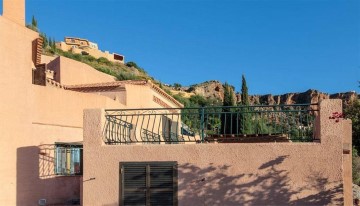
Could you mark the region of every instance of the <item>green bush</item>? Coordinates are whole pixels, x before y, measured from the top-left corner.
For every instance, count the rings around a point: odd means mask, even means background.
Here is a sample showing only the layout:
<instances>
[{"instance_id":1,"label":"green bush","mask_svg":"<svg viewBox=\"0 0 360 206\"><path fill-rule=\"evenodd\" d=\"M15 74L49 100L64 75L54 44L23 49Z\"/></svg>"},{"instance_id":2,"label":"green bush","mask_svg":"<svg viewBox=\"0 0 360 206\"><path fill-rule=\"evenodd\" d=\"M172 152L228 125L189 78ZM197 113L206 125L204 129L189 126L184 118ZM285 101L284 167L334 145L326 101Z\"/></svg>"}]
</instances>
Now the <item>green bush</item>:
<instances>
[{"instance_id":1,"label":"green bush","mask_svg":"<svg viewBox=\"0 0 360 206\"><path fill-rule=\"evenodd\" d=\"M359 185L360 185L360 157L359 157L357 149L354 146L353 148L352 156L353 160L352 165L352 169L353 183Z\"/></svg>"},{"instance_id":2,"label":"green bush","mask_svg":"<svg viewBox=\"0 0 360 206\"><path fill-rule=\"evenodd\" d=\"M87 56L83 56L83 59L89 62L95 62L98 60L96 58L90 55L85 55Z\"/></svg>"},{"instance_id":3,"label":"green bush","mask_svg":"<svg viewBox=\"0 0 360 206\"><path fill-rule=\"evenodd\" d=\"M131 62L127 62L126 65L126 66L131 67L138 68L137 64L135 62L129 61Z\"/></svg>"},{"instance_id":4,"label":"green bush","mask_svg":"<svg viewBox=\"0 0 360 206\"><path fill-rule=\"evenodd\" d=\"M110 62L107 58L101 57L97 59L97 62L101 64L106 64L104 65L112 66L112 62Z\"/></svg>"},{"instance_id":5,"label":"green bush","mask_svg":"<svg viewBox=\"0 0 360 206\"><path fill-rule=\"evenodd\" d=\"M140 72L144 74L147 74L145 70L137 65L135 62L131 61L129 62L128 63L127 61L126 66L130 67L134 67L135 68Z\"/></svg>"},{"instance_id":6,"label":"green bush","mask_svg":"<svg viewBox=\"0 0 360 206\"><path fill-rule=\"evenodd\" d=\"M116 75L118 81L119 80L141 80L141 78L133 74L128 72L121 71Z\"/></svg>"}]
</instances>

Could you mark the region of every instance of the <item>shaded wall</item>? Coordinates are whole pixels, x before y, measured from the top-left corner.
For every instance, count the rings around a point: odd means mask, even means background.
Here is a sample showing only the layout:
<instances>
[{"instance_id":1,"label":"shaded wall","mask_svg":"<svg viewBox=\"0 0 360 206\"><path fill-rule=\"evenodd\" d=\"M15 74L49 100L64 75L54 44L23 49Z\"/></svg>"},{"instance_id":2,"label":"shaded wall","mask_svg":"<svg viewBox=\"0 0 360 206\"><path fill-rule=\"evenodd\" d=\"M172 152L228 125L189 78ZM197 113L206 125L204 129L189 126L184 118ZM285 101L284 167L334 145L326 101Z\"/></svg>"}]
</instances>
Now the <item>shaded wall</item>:
<instances>
[{"instance_id":1,"label":"shaded wall","mask_svg":"<svg viewBox=\"0 0 360 206\"><path fill-rule=\"evenodd\" d=\"M178 161L178 193L179 205L289 205L293 204L304 205L324 205L328 204L339 205L344 204L344 187L348 187L344 182L343 147L343 137L351 133L344 132L344 124L348 124L348 121L341 120L337 122L329 118L334 111L341 111L341 100L326 100L321 103L320 108L321 123L318 127L322 134L320 143L259 143L207 144L147 145L106 145L102 142L104 119L104 112L100 110L86 110L84 116L84 166L83 199L84 205L118 205L120 191L119 186L119 162L126 161Z\"/></svg>"}]
</instances>

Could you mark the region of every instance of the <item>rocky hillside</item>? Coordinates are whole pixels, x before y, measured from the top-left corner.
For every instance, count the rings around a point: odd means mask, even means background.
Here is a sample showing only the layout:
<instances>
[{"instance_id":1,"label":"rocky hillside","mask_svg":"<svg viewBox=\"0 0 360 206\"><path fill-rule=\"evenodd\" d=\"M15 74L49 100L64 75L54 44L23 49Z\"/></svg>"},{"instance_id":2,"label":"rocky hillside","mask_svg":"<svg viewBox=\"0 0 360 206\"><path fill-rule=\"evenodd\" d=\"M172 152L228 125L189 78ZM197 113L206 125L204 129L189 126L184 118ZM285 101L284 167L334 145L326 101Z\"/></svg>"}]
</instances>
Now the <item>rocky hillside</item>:
<instances>
[{"instance_id":1,"label":"rocky hillside","mask_svg":"<svg viewBox=\"0 0 360 206\"><path fill-rule=\"evenodd\" d=\"M321 92L317 90L310 89L304 92L290 93L279 95L266 94L268 95L249 95L251 105L252 104L261 104L265 105L282 104L293 104L312 103L316 103L323 99L342 99L345 105L349 104L356 99L360 97L357 93L353 92L337 93L333 94L329 94ZM188 87L183 87L174 91L174 87L172 92L177 93L183 93L185 96L198 95L202 96L206 98L213 98L223 100L224 96L224 91L222 82L212 80L214 81L209 81ZM234 93L238 102L241 102L241 95L237 93L237 94Z\"/></svg>"},{"instance_id":2,"label":"rocky hillside","mask_svg":"<svg viewBox=\"0 0 360 206\"><path fill-rule=\"evenodd\" d=\"M162 85L159 81L148 75L145 70L140 67L133 62L127 62L126 64L114 63L104 58L97 59L91 56L86 56L63 51L58 49L50 48L45 48L43 52L47 55L54 56L64 56L87 64L100 71L114 76L119 80L151 79L155 84ZM272 105L275 104L291 104L312 103L316 103L323 99L343 99L345 106L360 96L354 92L339 93L333 94L328 94L315 90L311 90L299 93L290 93L279 95L273 95L269 94L265 95L249 95L251 105L252 104ZM215 99L223 101L224 97L224 88L222 83L216 80L212 80L187 87L180 87L175 88L165 84L161 87L168 93L174 95L180 95L185 98L189 98L193 95L198 95L203 97L206 99ZM241 102L241 95L233 93L237 102Z\"/></svg>"}]
</instances>

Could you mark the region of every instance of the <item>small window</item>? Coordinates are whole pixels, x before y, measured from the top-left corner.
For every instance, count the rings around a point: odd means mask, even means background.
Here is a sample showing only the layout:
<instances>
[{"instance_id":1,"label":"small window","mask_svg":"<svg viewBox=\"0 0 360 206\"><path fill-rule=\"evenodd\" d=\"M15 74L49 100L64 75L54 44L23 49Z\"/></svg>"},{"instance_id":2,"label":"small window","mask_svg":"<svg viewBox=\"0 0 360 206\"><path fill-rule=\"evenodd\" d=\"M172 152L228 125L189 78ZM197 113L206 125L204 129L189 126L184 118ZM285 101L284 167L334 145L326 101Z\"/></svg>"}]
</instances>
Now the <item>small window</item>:
<instances>
[{"instance_id":1,"label":"small window","mask_svg":"<svg viewBox=\"0 0 360 206\"><path fill-rule=\"evenodd\" d=\"M169 206L178 204L177 197L177 162L122 162L120 166L121 187L120 191L121 201L121 205L165 205Z\"/></svg>"},{"instance_id":2,"label":"small window","mask_svg":"<svg viewBox=\"0 0 360 206\"><path fill-rule=\"evenodd\" d=\"M82 175L82 145L64 144L56 144L55 149L55 174L58 175Z\"/></svg>"}]
</instances>

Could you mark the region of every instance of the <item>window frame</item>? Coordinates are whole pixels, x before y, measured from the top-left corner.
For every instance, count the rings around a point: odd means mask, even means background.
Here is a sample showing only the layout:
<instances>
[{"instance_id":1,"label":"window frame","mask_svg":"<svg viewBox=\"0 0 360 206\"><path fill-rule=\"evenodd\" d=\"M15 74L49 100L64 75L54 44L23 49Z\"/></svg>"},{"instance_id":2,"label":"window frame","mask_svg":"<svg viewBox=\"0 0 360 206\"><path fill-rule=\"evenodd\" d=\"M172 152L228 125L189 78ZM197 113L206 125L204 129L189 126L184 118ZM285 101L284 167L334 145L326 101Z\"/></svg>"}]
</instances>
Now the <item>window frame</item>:
<instances>
[{"instance_id":1,"label":"window frame","mask_svg":"<svg viewBox=\"0 0 360 206\"><path fill-rule=\"evenodd\" d=\"M54 152L54 174L58 176L81 176L83 173L83 145L78 144L64 143L55 143ZM77 172L75 164L74 159L78 159L79 165L78 164L79 170L79 172ZM59 161L61 161L61 165L59 168ZM69 172L64 172L64 170L69 170ZM75 156L77 152L78 152L78 156L77 157ZM69 160L71 162L68 164ZM59 151L61 151L60 153L59 155Z\"/></svg>"}]
</instances>

